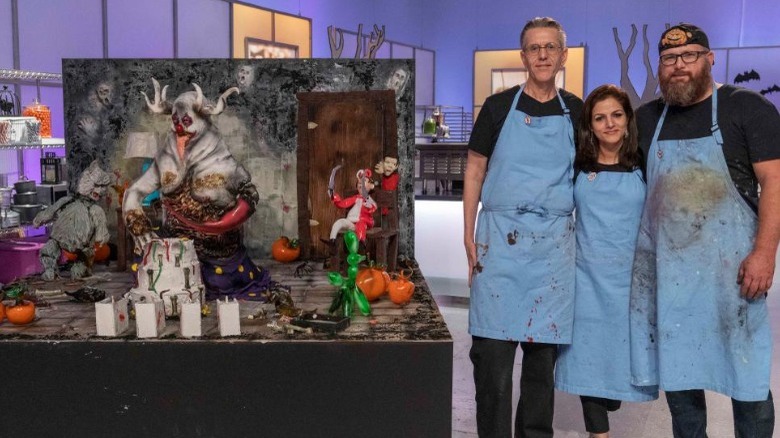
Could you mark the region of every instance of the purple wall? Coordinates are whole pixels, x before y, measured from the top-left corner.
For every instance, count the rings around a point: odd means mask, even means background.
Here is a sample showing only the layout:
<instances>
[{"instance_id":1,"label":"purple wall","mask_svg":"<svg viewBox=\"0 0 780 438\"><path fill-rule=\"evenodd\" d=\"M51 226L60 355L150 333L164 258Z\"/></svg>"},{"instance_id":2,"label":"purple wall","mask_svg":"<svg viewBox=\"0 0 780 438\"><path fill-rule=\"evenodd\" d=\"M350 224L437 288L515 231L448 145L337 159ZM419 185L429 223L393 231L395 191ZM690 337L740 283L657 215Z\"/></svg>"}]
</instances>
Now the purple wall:
<instances>
[{"instance_id":1,"label":"purple wall","mask_svg":"<svg viewBox=\"0 0 780 438\"><path fill-rule=\"evenodd\" d=\"M511 0L473 1L429 0L422 2L411 0L382 1L378 0L252 0L245 3L312 18L313 57L330 57L327 28L331 25L355 31L362 22L365 31L375 24L386 26L386 39L436 50L435 100L437 104L454 105L472 108L473 54L475 49L504 49L517 47L520 27L533 16L548 15L559 19L567 30L570 45L587 45L585 92L603 83L620 83L620 67L612 28L616 27L624 48L628 45L632 24L636 24L640 33L630 61L629 76L640 94L645 81L645 69L642 60L642 25L647 24L651 59L655 60L657 39L667 23L691 21L708 31L712 48L780 46L780 36L775 23L780 14L780 2L763 0L692 0L682 3L669 0L607 0L575 2L565 0L525 1ZM104 55L102 0L18 0L20 69L60 73L62 58L98 58ZM109 57L172 57L174 53L173 0L107 0L108 51ZM180 57L229 57L229 3L221 0L178 0L178 53ZM11 0L0 0L0 68L13 68ZM64 136L62 92L59 88L41 87L42 101L52 107L54 136ZM26 105L36 96L35 87L23 86L21 100ZM28 152L27 163L37 163L36 152ZM0 159L6 164L10 159L8 153L0 153Z\"/></svg>"},{"instance_id":2,"label":"purple wall","mask_svg":"<svg viewBox=\"0 0 780 438\"><path fill-rule=\"evenodd\" d=\"M437 10L436 19L426 21L431 28L426 34L428 44L437 51L436 97L438 102L470 107L472 103L472 82L473 50L478 49L501 49L517 47L521 27L527 20L536 16L549 15L561 21L567 31L569 45L587 45L585 93L603 83L620 83L620 67L612 28L616 26L625 49L631 36L631 24L636 24L639 31L637 44L631 57L629 74L635 87L640 88L644 86L645 70L641 56L642 48L642 25L647 24L651 59L655 63L657 41L666 24L687 21L697 24L709 33L711 47L728 47L780 45L780 32L776 32L776 20L780 15L780 3L761 0L746 0L738 2L727 0L694 0L684 3L667 1L603 0L596 2L574 2L563 0L546 0L542 2L507 0L496 0L489 2L458 2L457 6L446 0L431 0L425 4Z\"/></svg>"}]
</instances>

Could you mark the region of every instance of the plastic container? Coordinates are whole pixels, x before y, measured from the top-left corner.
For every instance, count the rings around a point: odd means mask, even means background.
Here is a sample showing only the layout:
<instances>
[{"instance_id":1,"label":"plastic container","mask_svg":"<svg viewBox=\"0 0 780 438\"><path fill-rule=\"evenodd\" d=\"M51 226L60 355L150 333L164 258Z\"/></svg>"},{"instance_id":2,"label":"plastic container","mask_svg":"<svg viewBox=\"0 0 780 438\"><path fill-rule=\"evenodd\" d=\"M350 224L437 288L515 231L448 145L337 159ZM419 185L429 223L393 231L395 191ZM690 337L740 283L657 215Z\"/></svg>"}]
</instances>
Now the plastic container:
<instances>
[{"instance_id":1,"label":"plastic container","mask_svg":"<svg viewBox=\"0 0 780 438\"><path fill-rule=\"evenodd\" d=\"M0 260L4 260L0 265L0 283L8 283L18 278L43 272L43 267L40 262L39 257L40 250L44 245L44 243L13 240L11 241L0 241Z\"/></svg>"}]
</instances>

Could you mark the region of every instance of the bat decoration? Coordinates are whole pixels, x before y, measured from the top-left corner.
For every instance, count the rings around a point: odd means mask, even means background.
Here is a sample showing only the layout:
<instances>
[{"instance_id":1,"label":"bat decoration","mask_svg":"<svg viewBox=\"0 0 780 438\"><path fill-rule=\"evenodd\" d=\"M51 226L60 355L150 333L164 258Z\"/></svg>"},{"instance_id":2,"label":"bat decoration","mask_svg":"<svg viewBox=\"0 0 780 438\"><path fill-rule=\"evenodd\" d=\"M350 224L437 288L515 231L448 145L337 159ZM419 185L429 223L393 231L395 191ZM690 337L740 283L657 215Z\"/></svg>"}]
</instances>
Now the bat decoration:
<instances>
[{"instance_id":1,"label":"bat decoration","mask_svg":"<svg viewBox=\"0 0 780 438\"><path fill-rule=\"evenodd\" d=\"M734 80L735 84L746 82L753 80L760 80L760 76L755 70L751 69L751 71L738 74L737 75Z\"/></svg>"},{"instance_id":2,"label":"bat decoration","mask_svg":"<svg viewBox=\"0 0 780 438\"><path fill-rule=\"evenodd\" d=\"M762 89L758 92L763 95L780 92L780 87L776 84L775 84L770 87L763 89Z\"/></svg>"}]
</instances>

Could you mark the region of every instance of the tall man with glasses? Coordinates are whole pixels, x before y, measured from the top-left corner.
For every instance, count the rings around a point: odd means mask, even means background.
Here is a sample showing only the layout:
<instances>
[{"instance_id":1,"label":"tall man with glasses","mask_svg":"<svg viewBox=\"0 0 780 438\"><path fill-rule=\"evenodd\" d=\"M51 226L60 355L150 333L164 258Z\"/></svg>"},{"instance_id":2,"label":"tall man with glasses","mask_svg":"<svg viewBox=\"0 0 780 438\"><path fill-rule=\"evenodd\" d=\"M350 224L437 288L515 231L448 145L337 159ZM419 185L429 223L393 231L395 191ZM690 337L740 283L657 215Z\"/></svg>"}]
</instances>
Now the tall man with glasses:
<instances>
[{"instance_id":1,"label":"tall man with glasses","mask_svg":"<svg viewBox=\"0 0 780 438\"><path fill-rule=\"evenodd\" d=\"M706 437L705 389L731 396L736 437L771 437L774 425L774 408L770 387L771 336L765 298L772 282L780 232L780 117L776 108L760 94L733 86L714 83L710 70L715 60L705 33L695 25L681 24L667 29L660 38L658 76L663 97L637 109L640 145L647 160L647 196L638 240L631 299L632 384L657 385L664 390L672 416L674 437Z\"/></svg>"},{"instance_id":2,"label":"tall man with glasses","mask_svg":"<svg viewBox=\"0 0 780 438\"><path fill-rule=\"evenodd\" d=\"M512 384L513 366L518 343L523 351L520 397L515 419L515 437L553 437L554 369L558 344L571 343L572 332L574 280L573 187L574 130L582 110L583 101L570 93L556 88L555 79L567 59L566 38L561 25L551 18L535 18L526 24L520 35L521 57L529 76L526 83L489 97L480 112L471 135L464 185L464 242L468 258L471 290L469 329L473 341L470 355L474 368L476 391L478 433L480 437L510 437L512 432ZM476 229L478 205L482 204Z\"/></svg>"}]
</instances>

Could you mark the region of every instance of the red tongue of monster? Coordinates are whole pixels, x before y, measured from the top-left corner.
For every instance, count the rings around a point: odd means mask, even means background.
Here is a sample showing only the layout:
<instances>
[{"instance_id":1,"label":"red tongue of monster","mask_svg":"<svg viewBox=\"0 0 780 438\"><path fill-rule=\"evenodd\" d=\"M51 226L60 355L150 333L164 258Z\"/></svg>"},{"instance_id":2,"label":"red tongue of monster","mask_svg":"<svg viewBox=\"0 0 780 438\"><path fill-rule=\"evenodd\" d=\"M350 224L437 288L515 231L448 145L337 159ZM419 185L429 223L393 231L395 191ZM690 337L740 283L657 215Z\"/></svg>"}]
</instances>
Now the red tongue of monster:
<instances>
[{"instance_id":1,"label":"red tongue of monster","mask_svg":"<svg viewBox=\"0 0 780 438\"><path fill-rule=\"evenodd\" d=\"M181 159L185 158L184 157L184 152L189 141L193 134L188 133L184 131L182 125L177 125L176 130L177 135L176 137L177 151Z\"/></svg>"}]
</instances>

